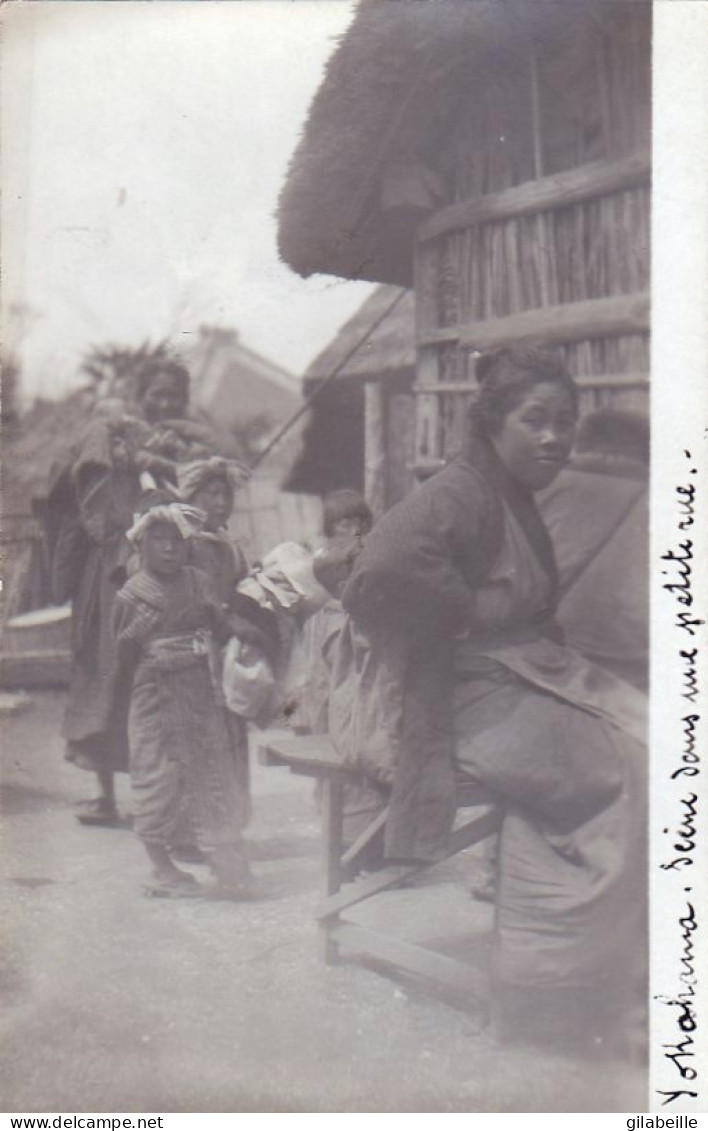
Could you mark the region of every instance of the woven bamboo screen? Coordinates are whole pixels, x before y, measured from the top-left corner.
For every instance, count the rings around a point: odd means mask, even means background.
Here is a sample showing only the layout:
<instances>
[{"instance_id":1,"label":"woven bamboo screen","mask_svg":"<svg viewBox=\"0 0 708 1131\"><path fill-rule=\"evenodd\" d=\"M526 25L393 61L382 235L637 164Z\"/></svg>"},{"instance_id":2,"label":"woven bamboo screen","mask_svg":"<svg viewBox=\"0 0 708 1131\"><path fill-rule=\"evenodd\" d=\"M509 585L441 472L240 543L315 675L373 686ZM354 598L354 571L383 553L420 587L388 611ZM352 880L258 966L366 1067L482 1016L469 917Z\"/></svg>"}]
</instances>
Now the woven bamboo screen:
<instances>
[{"instance_id":1,"label":"woven bamboo screen","mask_svg":"<svg viewBox=\"0 0 708 1131\"><path fill-rule=\"evenodd\" d=\"M583 411L609 404L645 407L648 388L648 322L650 183L650 5L622 4L605 20L581 20L564 42L530 44L523 53L470 82L445 145L449 204L422 225L416 250L416 320L418 340L416 464L434 465L455 443L473 391L475 353L504 343L534 340L560 348L580 386Z\"/></svg>"}]
</instances>

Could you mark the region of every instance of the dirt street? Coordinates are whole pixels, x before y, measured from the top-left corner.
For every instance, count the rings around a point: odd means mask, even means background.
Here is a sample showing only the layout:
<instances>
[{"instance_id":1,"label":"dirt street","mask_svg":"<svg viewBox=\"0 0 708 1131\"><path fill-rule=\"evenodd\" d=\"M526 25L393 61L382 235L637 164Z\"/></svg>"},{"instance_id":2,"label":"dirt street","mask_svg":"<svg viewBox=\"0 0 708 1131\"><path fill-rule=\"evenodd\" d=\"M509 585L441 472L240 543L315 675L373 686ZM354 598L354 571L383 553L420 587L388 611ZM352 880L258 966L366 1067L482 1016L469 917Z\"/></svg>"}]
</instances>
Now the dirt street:
<instances>
[{"instance_id":1,"label":"dirt street","mask_svg":"<svg viewBox=\"0 0 708 1131\"><path fill-rule=\"evenodd\" d=\"M249 831L252 860L262 897L249 903L146 899L141 886L147 872L142 849L129 829L88 829L76 823L71 803L91 794L91 778L63 762L59 733L63 694L34 694L26 710L2 718L4 791L2 901L4 956L0 975L3 1039L0 1109L15 1112L324 1112L627 1111L643 1109L643 1072L620 1064L589 1064L548 1053L496 1047L485 1029L483 1009L459 1008L373 968L347 962L327 968L319 960L313 914L319 883L318 821L311 780L254 765L254 819ZM431 872L431 882L380 897L375 921L392 924L412 938L467 939L475 954L488 955L491 909L470 899L467 888L476 863L468 854ZM122 779L119 799L125 811L130 805L128 783ZM362 922L374 923L371 911L360 911Z\"/></svg>"}]
</instances>

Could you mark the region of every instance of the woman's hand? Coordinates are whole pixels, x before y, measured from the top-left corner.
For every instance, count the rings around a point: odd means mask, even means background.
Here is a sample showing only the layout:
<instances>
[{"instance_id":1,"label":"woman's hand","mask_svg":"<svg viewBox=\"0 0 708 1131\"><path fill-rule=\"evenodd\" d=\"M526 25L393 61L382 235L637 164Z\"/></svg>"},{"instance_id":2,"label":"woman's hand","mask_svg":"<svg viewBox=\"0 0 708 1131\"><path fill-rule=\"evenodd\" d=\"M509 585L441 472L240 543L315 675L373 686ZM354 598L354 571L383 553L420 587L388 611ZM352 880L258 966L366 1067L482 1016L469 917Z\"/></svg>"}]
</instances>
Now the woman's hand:
<instances>
[{"instance_id":1,"label":"woman's hand","mask_svg":"<svg viewBox=\"0 0 708 1131\"><path fill-rule=\"evenodd\" d=\"M252 652L262 653L264 637L262 632L243 617L231 612L226 615L225 622L230 636L236 636L244 647L248 646Z\"/></svg>"},{"instance_id":2,"label":"woman's hand","mask_svg":"<svg viewBox=\"0 0 708 1131\"><path fill-rule=\"evenodd\" d=\"M148 472L158 479L166 479L171 482L176 482L176 465L174 461L143 448L136 453L135 466L139 472Z\"/></svg>"},{"instance_id":3,"label":"woman's hand","mask_svg":"<svg viewBox=\"0 0 708 1131\"><path fill-rule=\"evenodd\" d=\"M313 560L313 572L317 581L335 598L339 597L356 561L363 549L364 541L361 535L347 534L336 536L331 539L327 548L317 553Z\"/></svg>"}]
</instances>

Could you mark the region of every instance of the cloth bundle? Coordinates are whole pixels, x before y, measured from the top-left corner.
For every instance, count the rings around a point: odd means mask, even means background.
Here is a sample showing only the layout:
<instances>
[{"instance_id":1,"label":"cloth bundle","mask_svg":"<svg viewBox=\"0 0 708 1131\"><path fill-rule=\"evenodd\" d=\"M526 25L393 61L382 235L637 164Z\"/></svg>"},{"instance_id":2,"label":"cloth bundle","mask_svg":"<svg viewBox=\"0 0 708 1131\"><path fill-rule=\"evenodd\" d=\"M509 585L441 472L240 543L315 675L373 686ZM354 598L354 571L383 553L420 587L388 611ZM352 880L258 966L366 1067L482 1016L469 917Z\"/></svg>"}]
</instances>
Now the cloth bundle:
<instances>
[{"instance_id":1,"label":"cloth bundle","mask_svg":"<svg viewBox=\"0 0 708 1131\"><path fill-rule=\"evenodd\" d=\"M316 579L313 570L313 558L309 551L296 542L285 542L276 546L238 587L239 591L254 600L262 607L291 614L309 615L324 605L329 599L329 594Z\"/></svg>"},{"instance_id":2,"label":"cloth bundle","mask_svg":"<svg viewBox=\"0 0 708 1131\"><path fill-rule=\"evenodd\" d=\"M276 686L275 678L271 667L262 650L253 644L243 642L235 636L229 640L223 653L222 676L222 691L227 708L244 719L257 720L264 717L272 701Z\"/></svg>"},{"instance_id":3,"label":"cloth bundle","mask_svg":"<svg viewBox=\"0 0 708 1131\"><path fill-rule=\"evenodd\" d=\"M311 553L302 546L292 541L277 545L238 587L238 592L274 615L279 638L278 659L274 667L275 691L269 704L274 715L281 711L287 714L292 703L299 699L302 687L308 677L308 668L303 654L301 636L303 623L330 600L330 596L315 578Z\"/></svg>"}]
</instances>

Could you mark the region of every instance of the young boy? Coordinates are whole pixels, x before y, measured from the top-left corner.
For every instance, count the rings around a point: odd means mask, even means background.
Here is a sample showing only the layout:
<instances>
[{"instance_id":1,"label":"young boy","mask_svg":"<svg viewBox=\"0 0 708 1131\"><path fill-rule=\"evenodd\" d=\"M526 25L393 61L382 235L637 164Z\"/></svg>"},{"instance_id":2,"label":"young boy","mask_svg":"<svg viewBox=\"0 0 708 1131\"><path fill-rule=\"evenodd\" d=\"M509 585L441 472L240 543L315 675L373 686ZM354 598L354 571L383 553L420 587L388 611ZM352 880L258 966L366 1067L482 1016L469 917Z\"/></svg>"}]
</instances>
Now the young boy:
<instances>
[{"instance_id":1,"label":"young boy","mask_svg":"<svg viewBox=\"0 0 708 1131\"><path fill-rule=\"evenodd\" d=\"M135 831L143 843L154 870L148 893L176 898L201 894L195 878L175 865L169 846L195 843L207 859L223 892L237 897L246 893L249 874L241 833L248 815L248 798L238 764L247 756L241 719L232 718L222 704L215 660L215 637L225 638L229 631L205 573L186 564L190 539L203 527L204 513L192 507L175 502L155 504L138 517L126 536L139 549L141 566L116 596L114 619L119 683L131 686L128 728Z\"/></svg>"}]
</instances>

